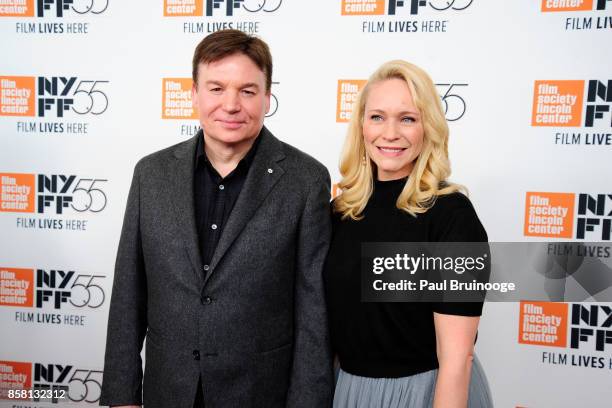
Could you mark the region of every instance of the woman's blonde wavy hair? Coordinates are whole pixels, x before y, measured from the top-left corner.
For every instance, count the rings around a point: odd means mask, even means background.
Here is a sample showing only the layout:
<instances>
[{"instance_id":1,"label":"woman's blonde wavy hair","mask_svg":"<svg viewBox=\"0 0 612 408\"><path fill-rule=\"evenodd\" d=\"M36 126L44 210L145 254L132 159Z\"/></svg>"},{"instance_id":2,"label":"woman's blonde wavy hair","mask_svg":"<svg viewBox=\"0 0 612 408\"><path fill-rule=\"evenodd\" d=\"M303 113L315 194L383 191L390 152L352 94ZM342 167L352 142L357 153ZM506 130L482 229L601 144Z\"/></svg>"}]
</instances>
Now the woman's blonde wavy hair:
<instances>
[{"instance_id":1,"label":"woman's blonde wavy hair","mask_svg":"<svg viewBox=\"0 0 612 408\"><path fill-rule=\"evenodd\" d=\"M365 105L372 85L388 79L400 79L406 82L409 88L415 105L420 113L424 131L423 146L405 185L396 202L397 208L415 216L428 210L434 204L436 197L462 190L462 186L446 182L451 173L448 155L448 139L449 131L441 101L433 82L427 73L417 66L402 60L394 60L384 64L373 73L359 95L352 113L340 161L340 171L342 179L337 186L343 191L334 201L334 210L342 214L342 218L360 219L373 190L374 175L377 167L367 155L364 142L363 125Z\"/></svg>"}]
</instances>

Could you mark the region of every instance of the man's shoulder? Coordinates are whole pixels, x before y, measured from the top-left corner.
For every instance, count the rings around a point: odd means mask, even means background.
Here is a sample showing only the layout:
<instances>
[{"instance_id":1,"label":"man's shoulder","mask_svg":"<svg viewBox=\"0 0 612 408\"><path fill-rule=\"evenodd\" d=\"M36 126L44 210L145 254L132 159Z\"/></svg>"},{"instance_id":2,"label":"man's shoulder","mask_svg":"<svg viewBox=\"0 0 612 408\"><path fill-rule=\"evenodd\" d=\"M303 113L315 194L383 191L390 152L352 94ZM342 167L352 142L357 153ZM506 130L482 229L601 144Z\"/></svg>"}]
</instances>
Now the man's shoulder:
<instances>
[{"instance_id":1,"label":"man's shoulder","mask_svg":"<svg viewBox=\"0 0 612 408\"><path fill-rule=\"evenodd\" d=\"M175 160L176 157L181 155L188 154L194 142L193 138L191 138L146 155L139 160L136 165L136 169L148 170L161 167L163 166L171 160Z\"/></svg>"},{"instance_id":2,"label":"man's shoulder","mask_svg":"<svg viewBox=\"0 0 612 408\"><path fill-rule=\"evenodd\" d=\"M312 156L285 142L280 141L284 152L286 156L286 162L289 169L294 170L305 177L317 180L320 180L330 176L326 167L320 162Z\"/></svg>"}]
</instances>

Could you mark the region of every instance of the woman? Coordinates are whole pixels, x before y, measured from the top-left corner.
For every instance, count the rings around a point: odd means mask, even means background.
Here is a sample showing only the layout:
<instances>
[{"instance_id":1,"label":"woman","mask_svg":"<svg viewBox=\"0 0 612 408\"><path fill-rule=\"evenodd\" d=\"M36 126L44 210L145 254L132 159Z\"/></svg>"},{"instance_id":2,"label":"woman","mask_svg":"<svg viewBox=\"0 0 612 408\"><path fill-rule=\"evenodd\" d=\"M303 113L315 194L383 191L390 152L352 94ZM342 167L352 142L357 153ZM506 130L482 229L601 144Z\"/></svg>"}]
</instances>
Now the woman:
<instances>
[{"instance_id":1,"label":"woman","mask_svg":"<svg viewBox=\"0 0 612 408\"><path fill-rule=\"evenodd\" d=\"M336 408L453 407L487 408L492 406L487 382L473 352L482 303L361 303L360 254L361 242L487 242L487 236L468 198L459 192L460 187L447 181L450 171L448 156L448 128L438 94L430 77L418 67L403 61L392 61L383 65L372 75L359 97L353 112L340 164L342 194L333 201L334 232L325 270L332 342L340 367L334 402Z\"/></svg>"}]
</instances>

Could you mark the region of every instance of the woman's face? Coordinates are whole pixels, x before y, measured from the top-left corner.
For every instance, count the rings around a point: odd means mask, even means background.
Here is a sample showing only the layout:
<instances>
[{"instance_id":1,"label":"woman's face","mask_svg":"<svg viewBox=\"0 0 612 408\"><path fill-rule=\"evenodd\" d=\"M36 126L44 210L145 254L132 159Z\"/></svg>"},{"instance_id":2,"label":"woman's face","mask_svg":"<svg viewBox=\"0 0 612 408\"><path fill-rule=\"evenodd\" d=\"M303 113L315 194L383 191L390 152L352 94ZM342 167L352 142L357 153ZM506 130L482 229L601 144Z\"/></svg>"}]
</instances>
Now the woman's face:
<instances>
[{"instance_id":1,"label":"woman's face","mask_svg":"<svg viewBox=\"0 0 612 408\"><path fill-rule=\"evenodd\" d=\"M408 176L412 170L415 161L422 149L424 133L421 115L415 105L410 91L406 82L400 79L389 79L373 84L370 89L366 102L363 123L363 133L366 150L368 155L377 167L377 176L380 181L399 179Z\"/></svg>"}]
</instances>

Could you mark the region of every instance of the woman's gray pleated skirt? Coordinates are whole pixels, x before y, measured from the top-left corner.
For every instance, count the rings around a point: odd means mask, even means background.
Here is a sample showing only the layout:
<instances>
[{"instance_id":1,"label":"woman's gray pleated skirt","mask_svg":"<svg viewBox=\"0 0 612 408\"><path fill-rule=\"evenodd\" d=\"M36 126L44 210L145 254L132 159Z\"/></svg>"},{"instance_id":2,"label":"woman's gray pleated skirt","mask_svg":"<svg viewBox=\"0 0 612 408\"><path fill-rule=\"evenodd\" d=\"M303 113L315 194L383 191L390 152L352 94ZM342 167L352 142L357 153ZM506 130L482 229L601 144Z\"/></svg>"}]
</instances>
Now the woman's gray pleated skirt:
<instances>
[{"instance_id":1,"label":"woman's gray pleated skirt","mask_svg":"<svg viewBox=\"0 0 612 408\"><path fill-rule=\"evenodd\" d=\"M336 386L333 404L333 408L432 408L433 402L435 385L438 370L436 369L407 377L395 378L373 378L356 376L345 372L340 369ZM489 387L484 371L477 358L474 357L471 372L471 378L469 392L468 408L492 408L493 404Z\"/></svg>"}]
</instances>

